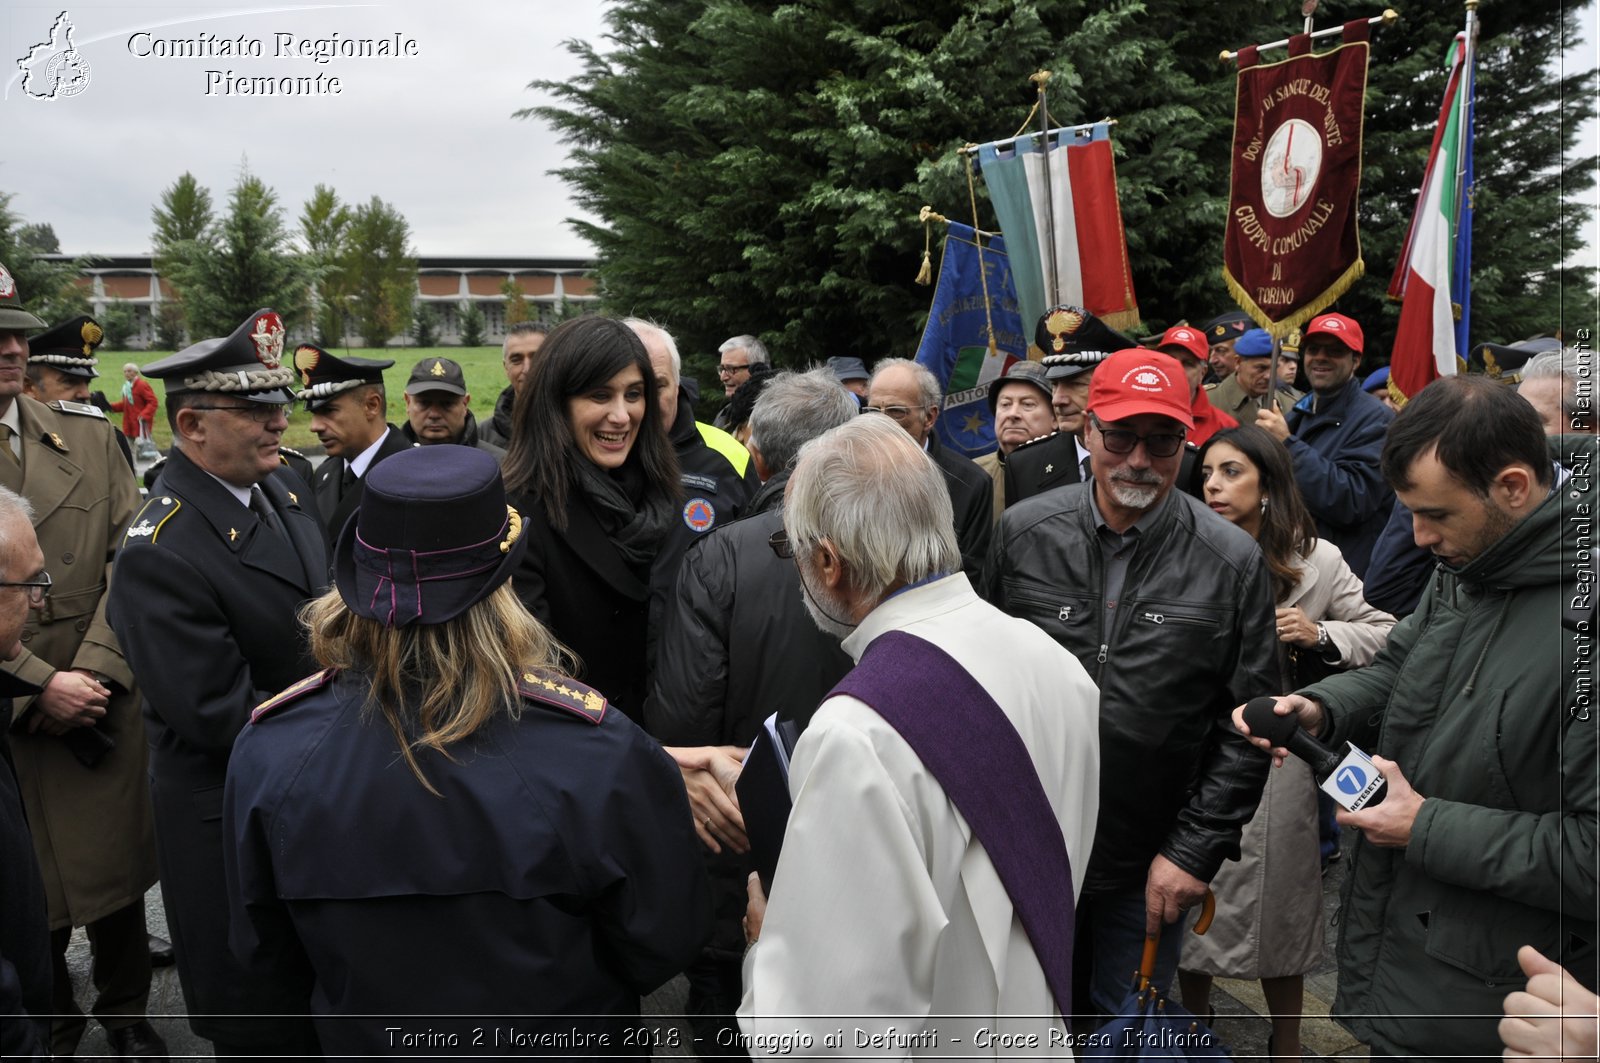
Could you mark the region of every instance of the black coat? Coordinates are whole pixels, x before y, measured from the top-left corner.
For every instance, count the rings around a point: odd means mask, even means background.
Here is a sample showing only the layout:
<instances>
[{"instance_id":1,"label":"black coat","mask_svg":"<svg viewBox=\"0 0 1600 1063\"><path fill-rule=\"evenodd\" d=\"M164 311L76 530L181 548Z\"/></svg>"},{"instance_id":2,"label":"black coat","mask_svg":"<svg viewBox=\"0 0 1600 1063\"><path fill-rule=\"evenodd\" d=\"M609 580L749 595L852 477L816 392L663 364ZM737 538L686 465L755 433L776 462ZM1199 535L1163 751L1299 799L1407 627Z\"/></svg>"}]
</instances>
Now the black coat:
<instances>
[{"instance_id":1,"label":"black coat","mask_svg":"<svg viewBox=\"0 0 1600 1063\"><path fill-rule=\"evenodd\" d=\"M52 994L51 957L45 893L9 749L8 735L12 712L11 698L39 693L39 688L8 673L0 672L0 775L0 1057L17 1060L48 1054Z\"/></svg>"},{"instance_id":2,"label":"black coat","mask_svg":"<svg viewBox=\"0 0 1600 1063\"><path fill-rule=\"evenodd\" d=\"M649 573L631 567L613 545L583 493L575 487L568 492L566 531L551 526L543 502L524 491L508 501L523 517L523 533L530 540L524 558L513 578L514 589L524 604L560 642L580 657L575 675L600 691L614 706L642 725L647 676L646 659L647 618L650 595Z\"/></svg>"},{"instance_id":3,"label":"black coat","mask_svg":"<svg viewBox=\"0 0 1600 1063\"><path fill-rule=\"evenodd\" d=\"M469 410L466 415L462 432L459 438L452 441L454 444L483 450L499 461L503 461L506 452L503 447L484 439L473 413ZM415 446L432 445L419 440L409 421L399 426L399 432L409 444Z\"/></svg>"},{"instance_id":4,"label":"black coat","mask_svg":"<svg viewBox=\"0 0 1600 1063\"><path fill-rule=\"evenodd\" d=\"M491 418L479 424L479 439L503 449L509 449L512 430L512 415L515 399L515 393L512 387L508 386L498 395Z\"/></svg>"},{"instance_id":5,"label":"black coat","mask_svg":"<svg viewBox=\"0 0 1600 1063\"><path fill-rule=\"evenodd\" d=\"M770 480L752 501L753 514L704 536L685 556L661 634L646 715L651 733L665 745L750 745L768 714L807 723L825 695L853 667L838 638L820 630L805 611L794 561L777 558L767 541L782 525L783 490L789 474L785 472ZM748 858L725 848L721 854L705 854L712 873L717 924L709 952L721 959L736 960L744 946L740 922L745 910L745 881L752 867Z\"/></svg>"},{"instance_id":6,"label":"black coat","mask_svg":"<svg viewBox=\"0 0 1600 1063\"><path fill-rule=\"evenodd\" d=\"M313 476L312 486L328 543L334 542L349 517L359 506L364 488L364 481L359 477L348 491L342 490L341 483L347 463L346 459L329 457L318 466ZM389 425L387 433L367 468L367 472L385 458L412 448L415 444L410 441L396 427Z\"/></svg>"},{"instance_id":7,"label":"black coat","mask_svg":"<svg viewBox=\"0 0 1600 1063\"><path fill-rule=\"evenodd\" d=\"M271 988L250 984L227 948L227 895L223 881L221 824L223 785L233 742L255 706L314 670L294 615L302 603L326 590L328 568L322 531L298 501L305 484L285 467L259 485L290 535L287 543L180 450L174 450L150 497L123 538L109 594L108 615L139 685L150 752L151 787L164 901L191 1025L202 1037L266 1045L270 1035L251 1024L209 1018L218 1014L284 1011Z\"/></svg>"},{"instance_id":8,"label":"black coat","mask_svg":"<svg viewBox=\"0 0 1600 1063\"><path fill-rule=\"evenodd\" d=\"M940 444L935 432L928 437L927 452L944 475L951 499L956 537L962 557L963 567L974 587L981 583L982 568L988 554L993 532L993 483L988 473L968 458Z\"/></svg>"},{"instance_id":9,"label":"black coat","mask_svg":"<svg viewBox=\"0 0 1600 1063\"><path fill-rule=\"evenodd\" d=\"M640 998L676 974L696 955L709 930L709 904L681 775L669 757L623 715L552 705L524 690L519 718L500 715L446 756L420 749L417 760L440 796L428 793L401 759L386 721L359 719L368 686L362 677L328 674L259 714L237 741L227 789L228 864L234 948L256 978L296 989L299 1010L316 1012L322 1047L331 1056L393 1053L385 1026L461 1031L465 1045L473 1028L610 1033L610 1045L575 1046L554 1055L646 1055L622 1038ZM481 1052L522 1055L517 1048L485 1039ZM371 1015L369 1020L332 1021L340 1015Z\"/></svg>"}]
</instances>

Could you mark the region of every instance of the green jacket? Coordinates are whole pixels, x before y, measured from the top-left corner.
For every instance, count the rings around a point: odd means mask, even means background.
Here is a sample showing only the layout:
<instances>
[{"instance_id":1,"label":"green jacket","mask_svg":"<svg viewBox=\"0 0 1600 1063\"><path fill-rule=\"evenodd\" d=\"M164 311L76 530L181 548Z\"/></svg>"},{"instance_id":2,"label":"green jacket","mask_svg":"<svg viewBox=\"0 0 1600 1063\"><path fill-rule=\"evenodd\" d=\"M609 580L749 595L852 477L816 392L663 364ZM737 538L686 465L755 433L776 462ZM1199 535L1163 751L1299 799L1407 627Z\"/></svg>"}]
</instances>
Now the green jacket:
<instances>
[{"instance_id":1,"label":"green jacket","mask_svg":"<svg viewBox=\"0 0 1600 1063\"><path fill-rule=\"evenodd\" d=\"M1373 665L1328 679L1302 692L1323 702L1331 721L1323 741L1341 743L1377 721L1376 752L1395 761L1423 801L1404 850L1356 842L1339 915L1339 985L1334 1014L1356 1037L1393 1054L1431 1056L1493 1055L1502 1048L1496 1030L1504 996L1525 983L1516 959L1517 947L1530 943L1594 987L1597 891L1597 711L1594 702L1594 610L1588 599L1594 577L1595 453L1592 439L1566 456L1571 476L1505 537L1458 571L1439 565L1416 612L1398 625Z\"/></svg>"}]
</instances>

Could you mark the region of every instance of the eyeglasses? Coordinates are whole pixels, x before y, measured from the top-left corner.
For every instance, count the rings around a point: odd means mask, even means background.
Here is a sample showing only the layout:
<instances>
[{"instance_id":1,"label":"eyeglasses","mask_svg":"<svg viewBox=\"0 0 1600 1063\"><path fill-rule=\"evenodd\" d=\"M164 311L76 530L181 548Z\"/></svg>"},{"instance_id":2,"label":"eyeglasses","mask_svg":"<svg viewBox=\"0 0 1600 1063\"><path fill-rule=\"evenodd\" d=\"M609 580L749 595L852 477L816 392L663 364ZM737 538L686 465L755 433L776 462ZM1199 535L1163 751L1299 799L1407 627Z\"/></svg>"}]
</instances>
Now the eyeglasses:
<instances>
[{"instance_id":1,"label":"eyeglasses","mask_svg":"<svg viewBox=\"0 0 1600 1063\"><path fill-rule=\"evenodd\" d=\"M751 363L735 364L722 363L718 365L717 370L720 376L730 376L749 369Z\"/></svg>"},{"instance_id":2,"label":"eyeglasses","mask_svg":"<svg viewBox=\"0 0 1600 1063\"><path fill-rule=\"evenodd\" d=\"M908 420L912 414L918 411L921 407L911 407L899 405L891 406L863 406L863 412L885 414L895 421L900 422Z\"/></svg>"},{"instance_id":3,"label":"eyeglasses","mask_svg":"<svg viewBox=\"0 0 1600 1063\"><path fill-rule=\"evenodd\" d=\"M52 578L47 571L42 571L33 580L13 581L0 580L0 587L23 587L28 589L28 598L31 605L40 606L49 595L53 584Z\"/></svg>"},{"instance_id":4,"label":"eyeglasses","mask_svg":"<svg viewBox=\"0 0 1600 1063\"><path fill-rule=\"evenodd\" d=\"M1138 444L1143 443L1149 456L1153 458L1167 458L1179 453L1186 437L1184 432L1141 435L1129 430L1109 429L1095 416L1093 421L1103 440L1106 448L1110 453L1122 455L1132 453Z\"/></svg>"},{"instance_id":5,"label":"eyeglasses","mask_svg":"<svg viewBox=\"0 0 1600 1063\"><path fill-rule=\"evenodd\" d=\"M1313 357L1338 358L1356 354L1352 349L1337 341L1313 342L1303 343L1300 353L1304 357Z\"/></svg>"},{"instance_id":6,"label":"eyeglasses","mask_svg":"<svg viewBox=\"0 0 1600 1063\"><path fill-rule=\"evenodd\" d=\"M787 537L786 531L779 529L770 536L767 541L770 548L779 559L789 560L794 557L793 545Z\"/></svg>"},{"instance_id":7,"label":"eyeglasses","mask_svg":"<svg viewBox=\"0 0 1600 1063\"><path fill-rule=\"evenodd\" d=\"M248 405L189 405L187 409L206 411L229 411L238 413L262 425L270 424L279 413L285 411L282 405L253 403Z\"/></svg>"}]
</instances>

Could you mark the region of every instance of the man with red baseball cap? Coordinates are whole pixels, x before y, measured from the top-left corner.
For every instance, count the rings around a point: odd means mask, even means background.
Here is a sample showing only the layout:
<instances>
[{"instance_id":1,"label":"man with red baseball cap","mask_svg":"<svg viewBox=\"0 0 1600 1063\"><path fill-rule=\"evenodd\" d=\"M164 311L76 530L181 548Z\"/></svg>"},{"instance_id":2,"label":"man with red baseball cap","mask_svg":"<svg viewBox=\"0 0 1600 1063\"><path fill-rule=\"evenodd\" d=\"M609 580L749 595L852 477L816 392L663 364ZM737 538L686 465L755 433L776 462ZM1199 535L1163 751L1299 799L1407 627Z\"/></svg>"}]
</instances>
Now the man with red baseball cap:
<instances>
[{"instance_id":1,"label":"man with red baseball cap","mask_svg":"<svg viewBox=\"0 0 1600 1063\"><path fill-rule=\"evenodd\" d=\"M1214 406L1210 399L1209 388L1201 386L1207 367L1209 347L1205 334L1187 324L1167 328L1157 345L1157 349L1172 356L1182 366L1190 391L1190 410L1194 424L1187 441L1197 447L1202 445L1219 430L1237 426L1238 422L1232 415Z\"/></svg>"},{"instance_id":2,"label":"man with red baseball cap","mask_svg":"<svg viewBox=\"0 0 1600 1063\"><path fill-rule=\"evenodd\" d=\"M1182 940L1174 923L1200 899L1223 861L1237 856L1241 828L1256 810L1267 767L1234 729L1219 724L1238 701L1279 689L1269 573L1252 538L1175 486L1193 419L1189 384L1181 365L1168 354L1130 347L1101 362L1090 384L1085 440L1091 455L1092 481L1049 490L1006 509L985 571L984 594L995 606L1036 624L1077 656L1100 686L1101 791L1095 842L1079 904L1076 949L1088 955L1092 976L1077 983L1094 1009L1112 1014L1126 993L1129 972L1138 968L1145 935L1161 934L1155 982L1170 985Z\"/></svg>"},{"instance_id":3,"label":"man with red baseball cap","mask_svg":"<svg viewBox=\"0 0 1600 1063\"><path fill-rule=\"evenodd\" d=\"M1306 328L1300 354L1311 391L1294 405L1285 417L1275 407L1259 410L1255 422L1286 444L1292 457L1296 482L1317 525L1318 536L1336 545L1356 576L1364 576L1374 547L1392 508L1393 493L1381 474L1380 455L1393 412L1363 390L1355 373L1364 353L1364 337L1360 324L1345 315L1330 313L1315 317Z\"/></svg>"}]
</instances>

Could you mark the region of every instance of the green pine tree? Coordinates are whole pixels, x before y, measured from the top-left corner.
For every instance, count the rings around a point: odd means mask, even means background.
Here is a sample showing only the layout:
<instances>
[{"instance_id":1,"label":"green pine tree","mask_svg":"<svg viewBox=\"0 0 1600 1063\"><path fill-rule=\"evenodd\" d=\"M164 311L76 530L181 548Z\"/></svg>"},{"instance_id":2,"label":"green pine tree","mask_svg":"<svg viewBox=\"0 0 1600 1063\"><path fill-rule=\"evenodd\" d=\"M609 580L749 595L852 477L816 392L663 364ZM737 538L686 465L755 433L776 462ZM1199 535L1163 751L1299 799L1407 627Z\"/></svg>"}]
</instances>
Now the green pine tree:
<instances>
[{"instance_id":1,"label":"green pine tree","mask_svg":"<svg viewBox=\"0 0 1600 1063\"><path fill-rule=\"evenodd\" d=\"M351 293L349 305L356 328L368 347L385 347L390 338L408 329L412 319L412 309L416 296L416 257L410 249L410 231L408 223L396 209L375 196L366 204L354 208L345 235L345 243L341 259L343 275Z\"/></svg>"},{"instance_id":2,"label":"green pine tree","mask_svg":"<svg viewBox=\"0 0 1600 1063\"><path fill-rule=\"evenodd\" d=\"M300 238L305 251L305 263L310 277L313 325L318 344L327 349L344 343L346 306L350 292L342 258L345 244L345 235L351 216L349 209L341 204L335 192L325 185L317 184L300 217Z\"/></svg>"},{"instance_id":3,"label":"green pine tree","mask_svg":"<svg viewBox=\"0 0 1600 1063\"><path fill-rule=\"evenodd\" d=\"M87 288L79 280L83 267L93 263L90 258L68 259L45 257L38 247L38 225L27 223L11 208L11 195L0 191L0 262L15 280L25 308L51 325L89 311Z\"/></svg>"},{"instance_id":4,"label":"green pine tree","mask_svg":"<svg viewBox=\"0 0 1600 1063\"><path fill-rule=\"evenodd\" d=\"M484 344L485 317L475 301L463 300L458 315L460 345L464 347L478 347Z\"/></svg>"}]
</instances>

